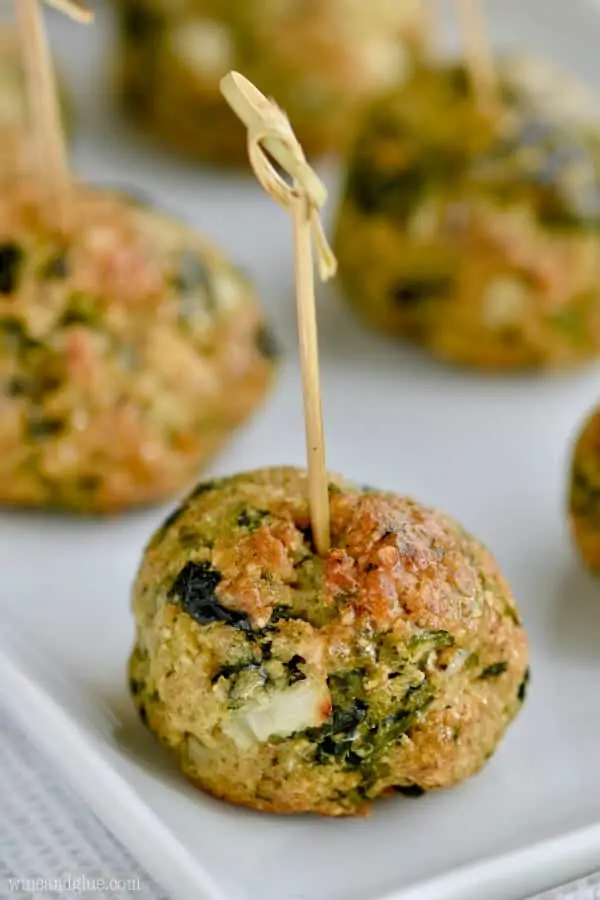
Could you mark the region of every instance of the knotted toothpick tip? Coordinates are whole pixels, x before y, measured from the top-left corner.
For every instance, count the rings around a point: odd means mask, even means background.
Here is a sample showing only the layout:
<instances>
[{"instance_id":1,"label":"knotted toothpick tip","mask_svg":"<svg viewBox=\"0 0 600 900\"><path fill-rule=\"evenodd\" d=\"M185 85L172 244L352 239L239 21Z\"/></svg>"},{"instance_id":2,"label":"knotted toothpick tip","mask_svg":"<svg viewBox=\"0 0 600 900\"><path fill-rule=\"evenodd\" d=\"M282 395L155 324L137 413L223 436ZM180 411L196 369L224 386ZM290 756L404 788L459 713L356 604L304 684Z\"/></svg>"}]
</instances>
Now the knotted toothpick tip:
<instances>
[{"instance_id":1,"label":"knotted toothpick tip","mask_svg":"<svg viewBox=\"0 0 600 900\"><path fill-rule=\"evenodd\" d=\"M248 130L248 150L251 165L259 182L268 194L280 204L289 208L300 200L306 202L312 230L320 279L327 280L337 272L337 262L325 236L318 212L327 200L327 189L307 161L301 146L284 111L272 100L263 95L250 81L238 72L232 71L222 78L220 84L221 93ZM273 165L272 158L291 179L291 185L282 178Z\"/></svg>"},{"instance_id":2,"label":"knotted toothpick tip","mask_svg":"<svg viewBox=\"0 0 600 900\"><path fill-rule=\"evenodd\" d=\"M88 24L92 22L94 18L94 13L90 7L81 0L43 0L48 6L64 14L76 22L83 24Z\"/></svg>"}]
</instances>

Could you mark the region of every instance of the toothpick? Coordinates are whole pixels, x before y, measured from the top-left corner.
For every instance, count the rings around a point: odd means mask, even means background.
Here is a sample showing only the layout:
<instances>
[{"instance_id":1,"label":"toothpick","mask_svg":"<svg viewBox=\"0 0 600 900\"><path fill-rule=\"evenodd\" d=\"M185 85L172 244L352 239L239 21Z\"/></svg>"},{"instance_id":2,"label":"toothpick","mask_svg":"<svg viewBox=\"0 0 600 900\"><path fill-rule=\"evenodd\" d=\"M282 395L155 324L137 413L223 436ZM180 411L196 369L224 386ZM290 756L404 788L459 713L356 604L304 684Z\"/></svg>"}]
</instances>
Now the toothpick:
<instances>
[{"instance_id":1,"label":"toothpick","mask_svg":"<svg viewBox=\"0 0 600 900\"><path fill-rule=\"evenodd\" d=\"M47 5L64 14L76 22L83 24L88 24L92 22L94 17L93 11L81 0L44 0Z\"/></svg>"},{"instance_id":2,"label":"toothpick","mask_svg":"<svg viewBox=\"0 0 600 900\"><path fill-rule=\"evenodd\" d=\"M420 0L420 4L418 20L417 35L421 43L424 39L428 51L431 52L437 43L440 31L439 12L436 4L436 0Z\"/></svg>"},{"instance_id":3,"label":"toothpick","mask_svg":"<svg viewBox=\"0 0 600 900\"><path fill-rule=\"evenodd\" d=\"M50 208L56 211L61 227L67 223L69 208L71 182L63 132L60 106L53 68L39 0L16 0L16 14L23 55L30 109L33 122L33 139L38 157L38 174L45 181ZM79 0L45 0L52 6L79 22L89 22L93 17L92 12Z\"/></svg>"},{"instance_id":4,"label":"toothpick","mask_svg":"<svg viewBox=\"0 0 600 900\"><path fill-rule=\"evenodd\" d=\"M493 107L497 100L497 81L493 53L485 22L481 4L482 0L457 0L458 10L462 34L463 50L465 62L475 94L482 109L488 111Z\"/></svg>"},{"instance_id":5,"label":"toothpick","mask_svg":"<svg viewBox=\"0 0 600 900\"><path fill-rule=\"evenodd\" d=\"M420 0L420 7L419 12L418 25L416 29L418 42L417 50L421 49L421 45L424 45L427 56L433 56L436 51L436 47L439 39L440 31L439 10L437 6L437 0Z\"/></svg>"},{"instance_id":6,"label":"toothpick","mask_svg":"<svg viewBox=\"0 0 600 900\"><path fill-rule=\"evenodd\" d=\"M308 163L285 114L239 73L231 72L220 83L221 91L229 105L248 128L248 149L250 162L258 180L269 195L292 212L293 222L296 296L302 378L309 484L309 499L313 541L318 554L325 555L330 548L330 515L320 385L314 283L313 242L315 247L320 278L325 281L335 274L338 265L326 240L319 217L319 210L327 198L326 189ZM276 171L266 153L278 163L291 179L291 186Z\"/></svg>"}]
</instances>

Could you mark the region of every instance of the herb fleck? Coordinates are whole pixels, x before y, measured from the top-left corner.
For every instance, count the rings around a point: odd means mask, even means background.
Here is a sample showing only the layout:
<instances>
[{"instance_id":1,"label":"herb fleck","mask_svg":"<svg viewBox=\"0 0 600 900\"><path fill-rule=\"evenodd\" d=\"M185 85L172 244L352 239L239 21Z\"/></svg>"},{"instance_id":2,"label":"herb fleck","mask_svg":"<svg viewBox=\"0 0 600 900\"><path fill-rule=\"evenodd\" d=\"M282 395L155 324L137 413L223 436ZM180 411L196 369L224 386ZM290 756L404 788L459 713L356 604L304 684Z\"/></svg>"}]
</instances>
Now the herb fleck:
<instances>
[{"instance_id":1,"label":"herb fleck","mask_svg":"<svg viewBox=\"0 0 600 900\"><path fill-rule=\"evenodd\" d=\"M265 518L269 516L269 512L265 510L262 510L249 507L244 509L237 517L237 525L243 528L247 528L251 530L255 530Z\"/></svg>"},{"instance_id":2,"label":"herb fleck","mask_svg":"<svg viewBox=\"0 0 600 900\"><path fill-rule=\"evenodd\" d=\"M279 358L280 354L279 344L272 331L263 323L259 328L256 334L256 345L261 356L267 360L275 360Z\"/></svg>"},{"instance_id":3,"label":"herb fleck","mask_svg":"<svg viewBox=\"0 0 600 900\"><path fill-rule=\"evenodd\" d=\"M394 786L394 791L408 797L419 797L425 794L426 792L424 788L417 784L413 784L409 785L404 785Z\"/></svg>"},{"instance_id":4,"label":"herb fleck","mask_svg":"<svg viewBox=\"0 0 600 900\"><path fill-rule=\"evenodd\" d=\"M160 20L157 15L151 14L135 7L131 7L121 11L121 24L125 34L130 38L140 42L154 35L160 25Z\"/></svg>"},{"instance_id":5,"label":"herb fleck","mask_svg":"<svg viewBox=\"0 0 600 900\"><path fill-rule=\"evenodd\" d=\"M368 215L383 212L405 219L426 191L429 178L424 166L410 166L403 170L389 171L377 171L368 159L361 158L362 153L357 159L349 174L347 188L348 195L362 212Z\"/></svg>"},{"instance_id":6,"label":"herb fleck","mask_svg":"<svg viewBox=\"0 0 600 900\"><path fill-rule=\"evenodd\" d=\"M288 680L290 685L306 679L306 675L300 668L300 666L305 664L306 660L300 655L296 654L286 663L284 665L288 673Z\"/></svg>"},{"instance_id":7,"label":"herb fleck","mask_svg":"<svg viewBox=\"0 0 600 900\"><path fill-rule=\"evenodd\" d=\"M304 617L296 612L292 607L280 605L275 607L274 606L267 628L281 621L285 621L298 619L302 619Z\"/></svg>"},{"instance_id":8,"label":"herb fleck","mask_svg":"<svg viewBox=\"0 0 600 900\"><path fill-rule=\"evenodd\" d=\"M216 299L212 280L204 262L196 253L189 250L184 250L179 257L177 272L175 278L175 287L182 296L182 314L185 319L190 318L196 310L199 297L197 292L202 292L206 308L210 311L216 310Z\"/></svg>"},{"instance_id":9,"label":"herb fleck","mask_svg":"<svg viewBox=\"0 0 600 900\"><path fill-rule=\"evenodd\" d=\"M479 680L483 680L500 676L506 672L508 668L508 663L504 661L500 661L489 666L484 669L479 676Z\"/></svg>"},{"instance_id":10,"label":"herb fleck","mask_svg":"<svg viewBox=\"0 0 600 900\"><path fill-rule=\"evenodd\" d=\"M24 376L13 376L7 381L5 390L8 396L13 397L21 396L27 393L29 382Z\"/></svg>"},{"instance_id":11,"label":"herb fleck","mask_svg":"<svg viewBox=\"0 0 600 900\"><path fill-rule=\"evenodd\" d=\"M143 688L143 683L133 678L129 678L129 687L130 693L134 696L136 696L142 692Z\"/></svg>"},{"instance_id":12,"label":"herb fleck","mask_svg":"<svg viewBox=\"0 0 600 900\"><path fill-rule=\"evenodd\" d=\"M21 248L17 245L13 243L4 243L0 245L0 293L5 294L13 293L18 287L17 283L20 269L24 254Z\"/></svg>"},{"instance_id":13,"label":"herb fleck","mask_svg":"<svg viewBox=\"0 0 600 900\"><path fill-rule=\"evenodd\" d=\"M211 678L211 683L215 684L220 678L229 679L236 676L243 671L252 670L258 671L262 668L259 664L252 662L245 661L238 663L221 665Z\"/></svg>"},{"instance_id":14,"label":"herb fleck","mask_svg":"<svg viewBox=\"0 0 600 900\"><path fill-rule=\"evenodd\" d=\"M59 324L63 327L82 325L89 327L97 327L101 322L101 316L93 298L85 294L74 294L69 300L67 307L61 317Z\"/></svg>"},{"instance_id":15,"label":"herb fleck","mask_svg":"<svg viewBox=\"0 0 600 900\"><path fill-rule=\"evenodd\" d=\"M179 573L175 580L169 593L169 597L176 597L185 611L198 623L202 625L207 625L219 622L246 631L251 631L251 623L247 615L243 612L223 606L217 598L215 591L222 578L221 573L206 562L196 563L189 561Z\"/></svg>"},{"instance_id":16,"label":"herb fleck","mask_svg":"<svg viewBox=\"0 0 600 900\"><path fill-rule=\"evenodd\" d=\"M455 639L450 633L444 630L426 630L414 635L409 639L408 646L409 651L415 650L424 645L432 645L439 649L451 647L455 644Z\"/></svg>"},{"instance_id":17,"label":"herb fleck","mask_svg":"<svg viewBox=\"0 0 600 900\"><path fill-rule=\"evenodd\" d=\"M28 423L28 433L31 438L38 439L42 439L48 437L56 437L63 431L65 424L63 420L54 418L41 418L31 417Z\"/></svg>"},{"instance_id":18,"label":"herb fleck","mask_svg":"<svg viewBox=\"0 0 600 900\"><path fill-rule=\"evenodd\" d=\"M188 501L191 501L202 495L211 491L216 490L223 486L223 479L212 479L214 480L201 481L188 496Z\"/></svg>"},{"instance_id":19,"label":"herb fleck","mask_svg":"<svg viewBox=\"0 0 600 900\"><path fill-rule=\"evenodd\" d=\"M399 307L408 307L434 297L442 296L448 293L452 285L451 279L446 276L425 276L421 277L408 277L397 283L392 292L392 298L395 305Z\"/></svg>"},{"instance_id":20,"label":"herb fleck","mask_svg":"<svg viewBox=\"0 0 600 900\"><path fill-rule=\"evenodd\" d=\"M41 346L41 343L28 335L25 325L18 319L10 317L0 318L0 332L8 349L15 351L22 351Z\"/></svg>"},{"instance_id":21,"label":"herb fleck","mask_svg":"<svg viewBox=\"0 0 600 900\"><path fill-rule=\"evenodd\" d=\"M519 686L517 693L517 697L520 702L524 702L526 698L527 691L530 680L530 670L531 669L527 668L524 677Z\"/></svg>"},{"instance_id":22,"label":"herb fleck","mask_svg":"<svg viewBox=\"0 0 600 900\"><path fill-rule=\"evenodd\" d=\"M69 273L69 269L66 254L65 252L61 251L56 253L46 261L42 268L41 273L42 277L49 280L58 279L63 279L67 277Z\"/></svg>"},{"instance_id":23,"label":"herb fleck","mask_svg":"<svg viewBox=\"0 0 600 900\"><path fill-rule=\"evenodd\" d=\"M78 488L84 491L94 491L98 489L101 483L101 479L98 475L89 474L80 476L77 480L77 484Z\"/></svg>"}]
</instances>

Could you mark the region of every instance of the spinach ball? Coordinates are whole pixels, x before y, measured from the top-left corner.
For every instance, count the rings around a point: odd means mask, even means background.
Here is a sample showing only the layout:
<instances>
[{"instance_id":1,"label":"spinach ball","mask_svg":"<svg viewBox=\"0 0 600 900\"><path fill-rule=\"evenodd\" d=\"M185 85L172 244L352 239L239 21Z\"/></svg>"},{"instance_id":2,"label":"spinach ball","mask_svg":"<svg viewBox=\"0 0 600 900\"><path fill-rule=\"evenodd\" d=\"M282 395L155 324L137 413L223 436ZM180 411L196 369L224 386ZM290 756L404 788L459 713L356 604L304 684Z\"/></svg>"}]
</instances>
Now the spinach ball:
<instances>
[{"instance_id":1,"label":"spinach ball","mask_svg":"<svg viewBox=\"0 0 600 900\"><path fill-rule=\"evenodd\" d=\"M589 415L581 428L573 449L570 474L568 507L571 527L574 542L583 561L589 569L596 573L600 573L600 409L594 409Z\"/></svg>"},{"instance_id":2,"label":"spinach ball","mask_svg":"<svg viewBox=\"0 0 600 900\"><path fill-rule=\"evenodd\" d=\"M311 156L341 149L349 136L357 108L375 92L390 86L406 73L412 47L422 42L421 0L300 0L180 0L118 0L121 44L118 63L118 89L127 113L160 140L188 156L220 165L241 165L247 163L246 133L222 101L218 82L231 68L243 72L265 95L274 95L289 115L304 150Z\"/></svg>"},{"instance_id":3,"label":"spinach ball","mask_svg":"<svg viewBox=\"0 0 600 900\"><path fill-rule=\"evenodd\" d=\"M479 770L494 751L524 699L528 676L528 646L511 591L487 549L446 515L394 494L359 489L333 476L330 483L332 548L323 559L316 555L310 537L306 473L294 468L272 468L201 483L149 542L132 593L137 636L129 665L131 694L144 723L176 756L183 773L203 791L228 801L271 813L314 813L330 816L363 815L376 798L395 793L415 795L456 784Z\"/></svg>"},{"instance_id":4,"label":"spinach ball","mask_svg":"<svg viewBox=\"0 0 600 900\"><path fill-rule=\"evenodd\" d=\"M59 230L40 197L41 186L33 180L22 179L5 183L0 204L0 505L50 507L86 513L108 513L165 499L193 482L199 471L263 399L273 377L275 348L251 284L210 242L165 215L108 190L74 185L68 227Z\"/></svg>"},{"instance_id":5,"label":"spinach ball","mask_svg":"<svg viewBox=\"0 0 600 900\"><path fill-rule=\"evenodd\" d=\"M344 194L337 221L335 245L341 278L349 301L368 323L417 343L443 361L477 369L510 370L575 366L600 354L600 134L597 106L579 84L542 62L515 59L498 61L499 96L496 105L482 107L461 64L418 64L409 82L375 101L366 112L351 151Z\"/></svg>"}]
</instances>

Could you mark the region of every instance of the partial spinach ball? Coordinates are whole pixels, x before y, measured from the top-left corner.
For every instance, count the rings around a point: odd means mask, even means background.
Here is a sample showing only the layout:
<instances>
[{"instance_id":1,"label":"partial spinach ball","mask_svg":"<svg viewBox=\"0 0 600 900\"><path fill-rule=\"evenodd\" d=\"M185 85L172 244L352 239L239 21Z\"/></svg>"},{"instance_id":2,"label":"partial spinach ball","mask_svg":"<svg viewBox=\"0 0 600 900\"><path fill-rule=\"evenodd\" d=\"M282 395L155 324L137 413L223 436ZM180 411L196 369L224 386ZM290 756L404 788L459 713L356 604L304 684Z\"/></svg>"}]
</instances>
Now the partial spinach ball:
<instances>
[{"instance_id":1,"label":"partial spinach ball","mask_svg":"<svg viewBox=\"0 0 600 900\"><path fill-rule=\"evenodd\" d=\"M496 105L482 107L462 66L455 64L417 65L409 82L371 104L364 117L348 159L348 173L336 231L336 249L347 298L366 320L380 328L415 341L443 360L480 369L503 370L573 366L600 354L600 135L598 106L572 78L538 61L513 59L498 61L499 95Z\"/></svg>"},{"instance_id":2,"label":"partial spinach ball","mask_svg":"<svg viewBox=\"0 0 600 900\"><path fill-rule=\"evenodd\" d=\"M114 192L78 185L73 188L71 218L66 229L57 228L35 181L22 179L5 184L0 207L0 505L53 507L87 513L107 513L166 498L187 486L264 397L273 376L275 347L249 280L207 240L170 218Z\"/></svg>"},{"instance_id":3,"label":"partial spinach ball","mask_svg":"<svg viewBox=\"0 0 600 900\"><path fill-rule=\"evenodd\" d=\"M569 515L573 538L576 546L584 563L595 573L600 574L600 409L595 409L589 415L581 428L573 449L571 465L569 489Z\"/></svg>"},{"instance_id":4,"label":"partial spinach ball","mask_svg":"<svg viewBox=\"0 0 600 900\"><path fill-rule=\"evenodd\" d=\"M311 812L332 816L363 814L378 796L396 793L412 796L456 784L479 770L495 749L524 700L528 677L528 644L511 591L486 548L450 518L415 501L389 493L360 490L336 477L330 481L332 548L324 559L316 555L310 538L306 473L293 468L272 468L201 484L149 541L132 594L137 635L129 668L132 697L147 727L174 752L185 775L204 791L230 802L273 813Z\"/></svg>"},{"instance_id":5,"label":"partial spinach ball","mask_svg":"<svg viewBox=\"0 0 600 900\"><path fill-rule=\"evenodd\" d=\"M265 95L273 95L288 114L305 152L311 156L341 149L350 134L357 109L373 93L387 87L405 75L412 52L423 42L423 20L420 0L300 0L183 0L118 0L121 46L118 61L119 90L127 113L169 146L190 156L221 166L247 164L246 132L219 95L219 81L231 69L242 71Z\"/></svg>"}]
</instances>

